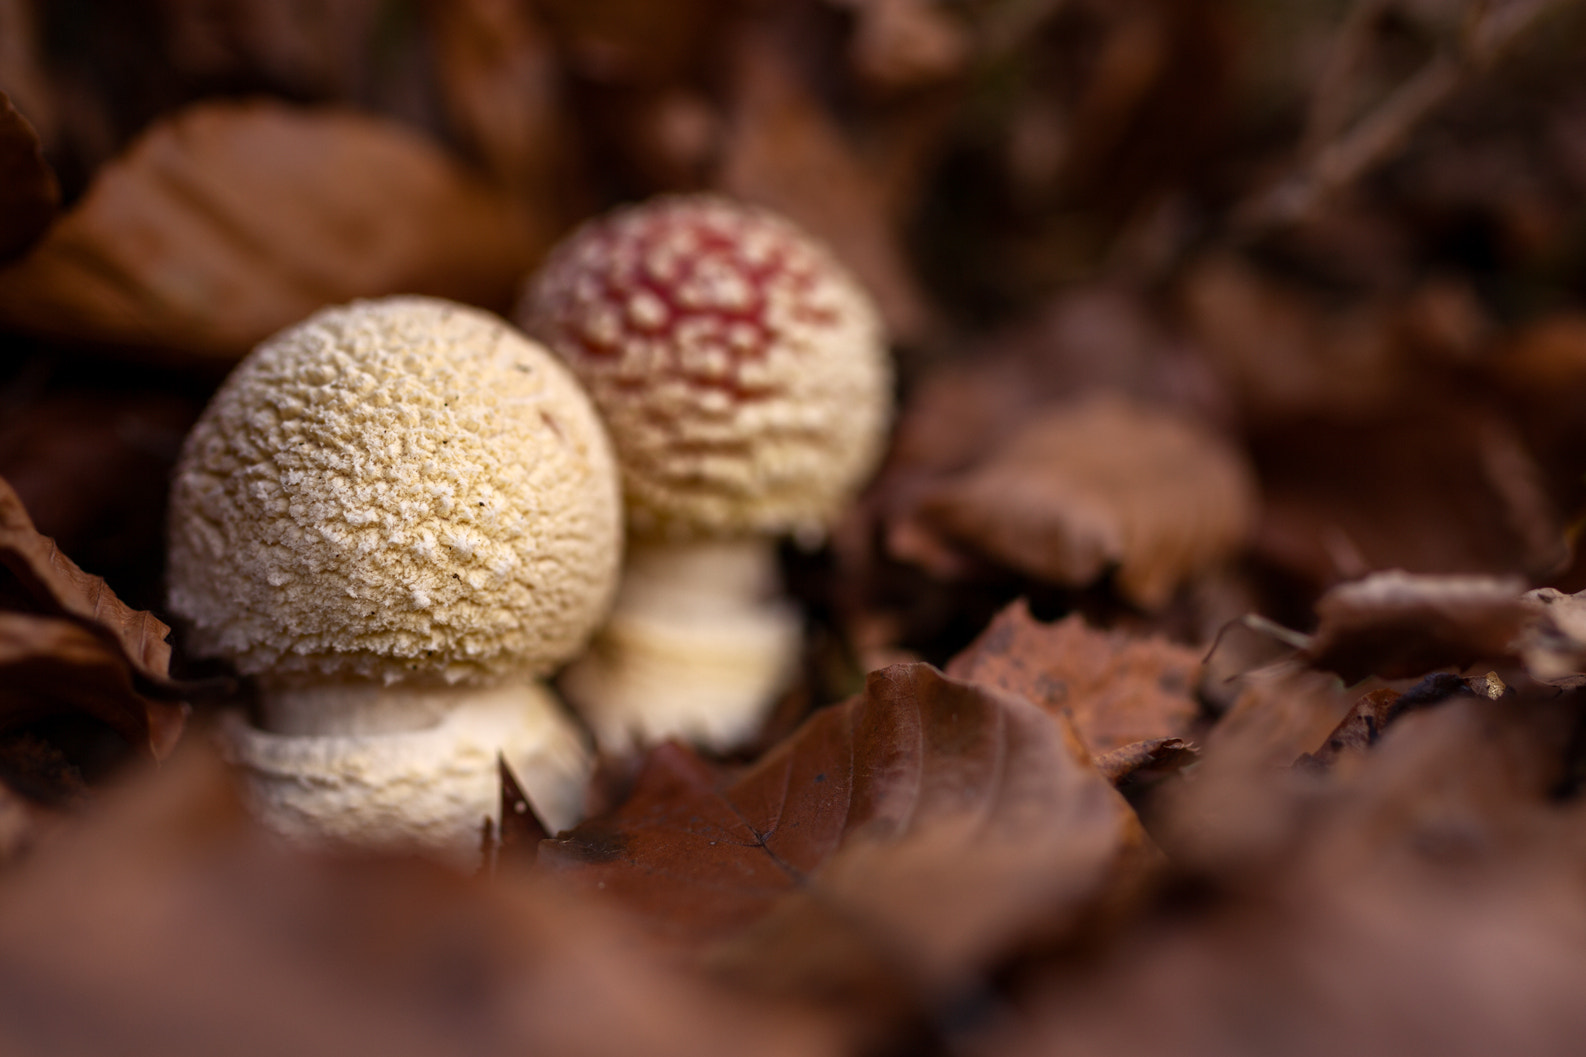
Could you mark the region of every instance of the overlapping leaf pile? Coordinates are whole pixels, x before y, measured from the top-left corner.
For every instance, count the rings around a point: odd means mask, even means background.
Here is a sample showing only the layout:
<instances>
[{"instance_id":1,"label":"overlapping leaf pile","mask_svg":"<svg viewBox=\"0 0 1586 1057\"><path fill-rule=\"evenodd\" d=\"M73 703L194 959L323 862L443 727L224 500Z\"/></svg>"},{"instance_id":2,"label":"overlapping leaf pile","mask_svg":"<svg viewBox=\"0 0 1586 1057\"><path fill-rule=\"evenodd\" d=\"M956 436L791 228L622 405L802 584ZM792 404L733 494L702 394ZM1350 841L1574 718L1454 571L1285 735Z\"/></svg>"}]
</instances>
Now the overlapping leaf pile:
<instances>
[{"instance_id":1,"label":"overlapping leaf pile","mask_svg":"<svg viewBox=\"0 0 1586 1057\"><path fill-rule=\"evenodd\" d=\"M0 831L0 1038L7 1053L448 1053L1461 1054L1574 1052L1586 1031L1586 901L1586 567L1573 543L1586 498L1586 5L1568 0L1364 0L1344 5L1261 5L1219 0L337 0L166 0L82 5L0 0ZM819 553L786 552L783 572L809 615L804 673L754 755L717 760L671 744L606 770L601 813L548 840L511 833L476 878L415 860L291 849L251 823L206 738L211 706L232 684L169 642L160 602L165 478L182 436L223 371L263 336L329 302L413 290L503 309L555 236L612 203L704 188L776 207L828 242L876 294L898 353L901 404L886 464Z\"/></svg>"}]
</instances>

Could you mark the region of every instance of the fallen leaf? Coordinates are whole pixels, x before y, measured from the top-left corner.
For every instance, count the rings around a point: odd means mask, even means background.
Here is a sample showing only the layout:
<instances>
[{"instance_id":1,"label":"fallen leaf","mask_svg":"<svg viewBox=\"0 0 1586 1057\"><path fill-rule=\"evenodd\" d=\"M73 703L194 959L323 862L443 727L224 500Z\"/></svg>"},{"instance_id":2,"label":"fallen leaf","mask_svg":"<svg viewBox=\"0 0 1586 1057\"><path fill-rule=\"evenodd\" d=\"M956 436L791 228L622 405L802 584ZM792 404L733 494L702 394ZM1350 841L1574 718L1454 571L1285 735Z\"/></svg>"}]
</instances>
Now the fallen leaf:
<instances>
[{"instance_id":1,"label":"fallen leaf","mask_svg":"<svg viewBox=\"0 0 1586 1057\"><path fill-rule=\"evenodd\" d=\"M232 360L280 328L330 303L400 292L427 293L503 310L545 241L537 218L527 216L424 138L392 122L336 109L304 109L257 101L197 105L159 122L99 174L85 196L23 260L0 272L0 323L57 339L133 349L152 359Z\"/></svg>"},{"instance_id":2,"label":"fallen leaf","mask_svg":"<svg viewBox=\"0 0 1586 1057\"><path fill-rule=\"evenodd\" d=\"M1520 636L1532 619L1532 611L1521 598L1523 584L1516 579L1474 576L1417 576L1396 569L1333 588L1317 602L1318 628L1304 654L1309 662L1354 682L1373 674L1386 679L1417 677L1440 667L1462 668L1481 661L1498 662L1517 659Z\"/></svg>"},{"instance_id":3,"label":"fallen leaf","mask_svg":"<svg viewBox=\"0 0 1586 1057\"><path fill-rule=\"evenodd\" d=\"M1093 758L1098 772L1116 785L1122 785L1144 773L1165 773L1188 766L1199 758L1199 749L1181 738L1155 738L1125 745Z\"/></svg>"},{"instance_id":4,"label":"fallen leaf","mask_svg":"<svg viewBox=\"0 0 1586 1057\"><path fill-rule=\"evenodd\" d=\"M526 5L512 0L446 0L426 6L435 55L437 81L450 123L498 181L554 216L566 195L574 161L559 68L549 34Z\"/></svg>"},{"instance_id":5,"label":"fallen leaf","mask_svg":"<svg viewBox=\"0 0 1586 1057\"><path fill-rule=\"evenodd\" d=\"M159 0L168 61L190 77L248 80L262 77L292 96L352 98L370 79L372 56L379 44L390 45L378 37L391 32L382 0L341 0L331 5L284 5L267 0L230 0L220 5L207 0Z\"/></svg>"},{"instance_id":6,"label":"fallen leaf","mask_svg":"<svg viewBox=\"0 0 1586 1057\"><path fill-rule=\"evenodd\" d=\"M1085 757L1058 719L1018 698L946 677L918 662L871 673L862 696L815 714L798 732L740 775L721 771L674 744L653 751L630 799L616 811L541 845L541 866L620 902L658 933L692 947L715 940L715 959L769 989L813 998L830 992L824 980L847 980L884 1003L902 985L917 1000L934 1001L1013 948L1071 929L1139 839L1133 815Z\"/></svg>"},{"instance_id":7,"label":"fallen leaf","mask_svg":"<svg viewBox=\"0 0 1586 1057\"><path fill-rule=\"evenodd\" d=\"M195 744L165 767L105 793L93 816L55 835L0 883L0 1045L9 1053L96 1052L167 1055L380 1053L393 1057L451 1054L583 1053L738 1054L751 1038L756 1052L795 1057L833 1053L829 1031L816 1019L763 1006L671 963L609 912L545 878L516 875L509 882L462 877L415 859L315 857L286 847L248 820L219 761Z\"/></svg>"},{"instance_id":8,"label":"fallen leaf","mask_svg":"<svg viewBox=\"0 0 1586 1057\"><path fill-rule=\"evenodd\" d=\"M177 699L182 689L169 679L170 646L165 640L171 629L148 612L133 610L120 601L101 578L85 573L34 528L16 493L0 478L0 563L9 571L29 608L58 620L38 620L22 614L0 614L8 622L6 640L14 661L48 675L45 688L58 693L75 679L83 681L67 699L130 735L134 746L145 747L158 759L172 751L185 724L186 708ZM8 701L15 707L25 707L30 699Z\"/></svg>"},{"instance_id":9,"label":"fallen leaf","mask_svg":"<svg viewBox=\"0 0 1586 1057\"><path fill-rule=\"evenodd\" d=\"M1586 687L1586 592L1567 595L1553 588L1541 588L1524 594L1523 600L1536 619L1530 622L1518 644L1525 664L1532 677L1544 683L1565 688Z\"/></svg>"},{"instance_id":10,"label":"fallen leaf","mask_svg":"<svg viewBox=\"0 0 1586 1057\"><path fill-rule=\"evenodd\" d=\"M1115 567L1118 586L1123 596L1148 609L1163 607L1185 581L1228 559L1244 540L1254 520L1256 499L1250 474L1238 452L1206 431L1171 414L1108 394L1034 418L979 466L934 488L920 503L920 517L949 536L1022 572L1053 583L1083 587Z\"/></svg>"},{"instance_id":11,"label":"fallen leaf","mask_svg":"<svg viewBox=\"0 0 1586 1057\"><path fill-rule=\"evenodd\" d=\"M1379 570L1400 568L1417 573L1520 573L1540 580L1554 573L1568 554L1558 503L1534 457L1510 422L1482 400L1441 401L1421 399L1379 415L1338 418L1303 418L1269 424L1250 437L1250 451L1262 484L1264 509L1252 548L1261 560L1320 589Z\"/></svg>"},{"instance_id":12,"label":"fallen leaf","mask_svg":"<svg viewBox=\"0 0 1586 1057\"><path fill-rule=\"evenodd\" d=\"M963 72L969 58L970 42L963 26L934 4L917 0L828 0L835 6L853 9L856 21L849 46L849 62L857 78L872 90L891 94L917 89L954 78Z\"/></svg>"},{"instance_id":13,"label":"fallen leaf","mask_svg":"<svg viewBox=\"0 0 1586 1057\"><path fill-rule=\"evenodd\" d=\"M1099 758L1137 743L1185 737L1201 711L1194 695L1201 668L1198 654L1159 637L1139 638L1122 632L1094 630L1077 613L1052 624L1041 624L1030 615L1027 604L1021 600L1004 609L971 645L947 664L945 671L950 676L1018 695L1053 713L1065 715L1093 757Z\"/></svg>"},{"instance_id":14,"label":"fallen leaf","mask_svg":"<svg viewBox=\"0 0 1586 1057\"><path fill-rule=\"evenodd\" d=\"M41 236L53 220L59 205L60 191L54 174L44 157L37 133L4 92L0 90L0 262L6 261L22 253Z\"/></svg>"}]
</instances>

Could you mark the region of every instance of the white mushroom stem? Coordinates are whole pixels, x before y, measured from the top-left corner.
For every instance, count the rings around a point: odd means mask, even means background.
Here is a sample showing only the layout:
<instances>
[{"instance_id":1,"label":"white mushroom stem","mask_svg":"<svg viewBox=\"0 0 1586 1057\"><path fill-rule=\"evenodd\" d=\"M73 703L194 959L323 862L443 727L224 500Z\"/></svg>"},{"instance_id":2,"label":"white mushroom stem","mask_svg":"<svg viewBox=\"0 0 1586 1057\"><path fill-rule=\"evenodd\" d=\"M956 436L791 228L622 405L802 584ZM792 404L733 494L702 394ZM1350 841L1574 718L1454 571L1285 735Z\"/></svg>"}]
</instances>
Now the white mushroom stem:
<instances>
[{"instance_id":1,"label":"white mushroom stem","mask_svg":"<svg viewBox=\"0 0 1586 1057\"><path fill-rule=\"evenodd\" d=\"M636 541L630 548L612 617L595 638L588 653L564 671L560 686L595 734L602 750L617 754L673 737L724 752L740 747L754 737L795 672L801 636L799 612L781 598L773 545L767 538L678 542Z\"/></svg>"},{"instance_id":2,"label":"white mushroom stem","mask_svg":"<svg viewBox=\"0 0 1586 1057\"><path fill-rule=\"evenodd\" d=\"M479 687L471 685L449 685L436 681L386 685L378 681L349 679L315 681L306 679L287 681L260 680L258 708L262 728L282 735L370 735L418 730L435 726L452 710L481 694Z\"/></svg>"},{"instance_id":3,"label":"white mushroom stem","mask_svg":"<svg viewBox=\"0 0 1586 1057\"><path fill-rule=\"evenodd\" d=\"M363 846L422 847L463 867L478 865L484 821L500 824L501 790L498 756L506 760L539 818L554 832L577 823L593 761L580 732L546 688L531 679L456 690L390 688L346 683L315 691L300 687L286 696L265 695L277 719L313 730L267 731L252 726L239 712L228 713L221 729L227 752L243 773L254 808L267 825L296 840L356 843ZM431 706L444 706L427 726L393 730L390 723L417 719ZM337 719L312 713L331 702L344 707ZM390 716L380 718L382 694L395 705Z\"/></svg>"}]
</instances>

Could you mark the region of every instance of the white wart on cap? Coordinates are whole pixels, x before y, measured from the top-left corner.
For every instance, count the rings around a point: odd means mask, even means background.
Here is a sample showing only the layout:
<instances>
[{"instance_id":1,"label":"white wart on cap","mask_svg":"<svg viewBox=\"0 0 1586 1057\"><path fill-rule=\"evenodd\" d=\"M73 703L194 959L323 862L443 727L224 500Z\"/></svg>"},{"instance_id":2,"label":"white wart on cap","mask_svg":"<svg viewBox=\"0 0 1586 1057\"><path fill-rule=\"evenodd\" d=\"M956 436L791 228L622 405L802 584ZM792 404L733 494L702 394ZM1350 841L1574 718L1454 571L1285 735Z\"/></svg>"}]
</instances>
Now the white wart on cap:
<instances>
[{"instance_id":1,"label":"white wart on cap","mask_svg":"<svg viewBox=\"0 0 1586 1057\"><path fill-rule=\"evenodd\" d=\"M189 624L193 651L226 658L247 674L364 677L390 682L430 674L454 683L516 672L543 673L577 651L607 610L621 560L621 515L609 442L579 385L553 357L488 313L431 298L393 298L326 310L266 341L228 377L188 437L174 479L170 510L169 603Z\"/></svg>"}]
</instances>

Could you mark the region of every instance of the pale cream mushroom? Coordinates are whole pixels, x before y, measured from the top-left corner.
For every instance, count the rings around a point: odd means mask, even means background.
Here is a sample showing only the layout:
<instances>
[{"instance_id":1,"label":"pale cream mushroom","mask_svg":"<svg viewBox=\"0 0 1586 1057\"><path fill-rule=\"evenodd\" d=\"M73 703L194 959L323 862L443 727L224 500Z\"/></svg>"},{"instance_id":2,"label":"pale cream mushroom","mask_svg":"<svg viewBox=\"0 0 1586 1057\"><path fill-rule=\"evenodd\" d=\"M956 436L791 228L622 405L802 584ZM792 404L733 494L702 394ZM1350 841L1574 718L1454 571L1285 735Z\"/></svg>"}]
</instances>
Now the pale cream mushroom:
<instances>
[{"instance_id":1,"label":"pale cream mushroom","mask_svg":"<svg viewBox=\"0 0 1586 1057\"><path fill-rule=\"evenodd\" d=\"M891 412L891 371L879 318L867 294L832 255L782 218L717 196L662 198L589 223L559 246L531 282L518 311L519 321L571 364L603 413L617 449L628 512L630 550L614 614L586 655L566 672L561 685L607 750L618 751L673 736L724 751L750 740L794 672L801 635L801 615L781 597L773 543L784 533L815 543L877 463Z\"/></svg>"},{"instance_id":2,"label":"pale cream mushroom","mask_svg":"<svg viewBox=\"0 0 1586 1057\"><path fill-rule=\"evenodd\" d=\"M258 685L258 725L233 715L223 729L264 819L287 834L375 845L420 845L464 861L477 854L483 822L499 815L498 752L507 761L542 819L554 830L577 820L592 759L580 732L537 679L580 650L610 606L621 560L621 506L615 466L605 431L587 397L562 363L494 315L439 300L404 296L328 309L262 343L227 379L187 438L175 475L169 515L169 602L186 624L191 652L228 659Z\"/></svg>"}]
</instances>

